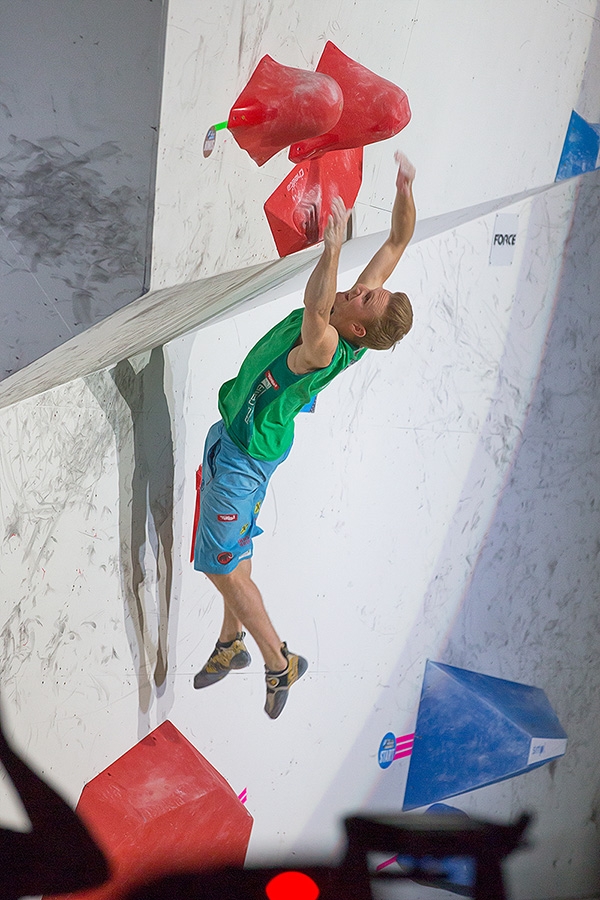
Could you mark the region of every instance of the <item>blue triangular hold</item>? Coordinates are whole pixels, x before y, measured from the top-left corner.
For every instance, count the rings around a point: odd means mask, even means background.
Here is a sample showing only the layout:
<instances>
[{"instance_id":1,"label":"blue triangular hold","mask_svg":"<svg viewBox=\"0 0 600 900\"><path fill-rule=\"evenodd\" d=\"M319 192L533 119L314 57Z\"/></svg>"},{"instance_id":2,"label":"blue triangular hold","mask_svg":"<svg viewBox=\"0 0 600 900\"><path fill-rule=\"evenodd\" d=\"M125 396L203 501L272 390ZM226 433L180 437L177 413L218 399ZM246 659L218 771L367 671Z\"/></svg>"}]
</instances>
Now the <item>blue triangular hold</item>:
<instances>
[{"instance_id":1,"label":"blue triangular hold","mask_svg":"<svg viewBox=\"0 0 600 900\"><path fill-rule=\"evenodd\" d=\"M589 123L582 117L573 111L570 119L556 176L555 181L563 180L596 169L598 165L598 157L600 149L600 127Z\"/></svg>"},{"instance_id":2,"label":"blue triangular hold","mask_svg":"<svg viewBox=\"0 0 600 900\"><path fill-rule=\"evenodd\" d=\"M538 688L477 673L436 662L427 661L403 806L407 810L430 804L525 772L565 753L567 737L543 691Z\"/></svg>"}]
</instances>

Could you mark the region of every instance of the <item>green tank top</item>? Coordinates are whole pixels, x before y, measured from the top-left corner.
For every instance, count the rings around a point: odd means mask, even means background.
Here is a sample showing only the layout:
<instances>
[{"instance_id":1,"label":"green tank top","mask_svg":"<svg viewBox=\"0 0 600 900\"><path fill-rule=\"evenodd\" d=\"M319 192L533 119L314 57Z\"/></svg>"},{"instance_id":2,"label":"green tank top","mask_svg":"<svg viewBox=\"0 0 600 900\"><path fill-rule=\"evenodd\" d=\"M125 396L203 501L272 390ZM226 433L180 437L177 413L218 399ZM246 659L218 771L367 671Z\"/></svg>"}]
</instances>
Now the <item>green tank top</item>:
<instances>
[{"instance_id":1,"label":"green tank top","mask_svg":"<svg viewBox=\"0 0 600 900\"><path fill-rule=\"evenodd\" d=\"M250 351L244 361L236 378L223 384L219 393L219 410L229 435L236 445L254 458L273 461L282 456L291 445L294 437L294 419L301 409L337 375L364 355L366 348L357 348L340 336L334 357L328 367L302 375L294 374L287 365L287 356L300 336L304 309L296 309L266 334Z\"/></svg>"}]
</instances>

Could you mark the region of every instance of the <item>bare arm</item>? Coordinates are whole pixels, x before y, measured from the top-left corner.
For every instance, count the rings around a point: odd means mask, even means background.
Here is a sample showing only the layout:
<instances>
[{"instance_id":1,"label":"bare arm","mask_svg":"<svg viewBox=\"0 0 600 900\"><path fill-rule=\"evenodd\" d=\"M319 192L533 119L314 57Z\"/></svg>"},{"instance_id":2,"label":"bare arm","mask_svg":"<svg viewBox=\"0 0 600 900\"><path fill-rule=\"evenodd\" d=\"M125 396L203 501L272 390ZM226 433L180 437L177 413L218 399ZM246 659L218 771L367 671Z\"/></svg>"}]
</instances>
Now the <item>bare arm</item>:
<instances>
[{"instance_id":1,"label":"bare arm","mask_svg":"<svg viewBox=\"0 0 600 900\"><path fill-rule=\"evenodd\" d=\"M333 199L332 208L324 234L324 247L322 255L307 283L304 296L304 312L301 333L301 344L292 349L288 357L288 366L299 375L328 366L333 358L338 344L338 333L329 321L336 294L337 284L337 274L341 247L344 240L350 211L346 210L341 199L338 197Z\"/></svg>"},{"instance_id":2,"label":"bare arm","mask_svg":"<svg viewBox=\"0 0 600 900\"><path fill-rule=\"evenodd\" d=\"M412 185L416 171L406 156L397 152L395 158L398 165L398 171L396 181L396 195L392 211L390 235L368 264L357 280L357 284L361 284L371 289L381 287L393 272L413 235L416 221L416 212L412 190Z\"/></svg>"},{"instance_id":3,"label":"bare arm","mask_svg":"<svg viewBox=\"0 0 600 900\"><path fill-rule=\"evenodd\" d=\"M0 896L33 895L81 890L101 884L108 878L109 872L107 862L79 817L52 788L43 781L15 752L6 740L0 718L0 760L16 789L31 823L32 830L26 833L0 829L0 855L2 862L0 877Z\"/></svg>"}]
</instances>

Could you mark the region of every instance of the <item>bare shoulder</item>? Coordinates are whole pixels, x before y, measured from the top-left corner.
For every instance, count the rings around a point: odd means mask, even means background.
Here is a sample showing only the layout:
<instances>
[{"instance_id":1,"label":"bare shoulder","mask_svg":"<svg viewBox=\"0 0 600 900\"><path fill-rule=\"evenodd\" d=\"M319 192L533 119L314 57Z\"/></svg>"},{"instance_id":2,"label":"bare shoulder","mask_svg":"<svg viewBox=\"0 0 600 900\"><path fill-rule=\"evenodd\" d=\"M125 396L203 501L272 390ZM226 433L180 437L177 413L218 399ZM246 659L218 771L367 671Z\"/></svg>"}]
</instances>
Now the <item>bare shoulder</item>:
<instances>
[{"instance_id":1,"label":"bare shoulder","mask_svg":"<svg viewBox=\"0 0 600 900\"><path fill-rule=\"evenodd\" d=\"M302 375L328 367L335 356L339 340L338 331L331 325L327 325L316 340L310 335L306 336L302 334L301 342L291 349L287 359L288 366L294 374Z\"/></svg>"}]
</instances>

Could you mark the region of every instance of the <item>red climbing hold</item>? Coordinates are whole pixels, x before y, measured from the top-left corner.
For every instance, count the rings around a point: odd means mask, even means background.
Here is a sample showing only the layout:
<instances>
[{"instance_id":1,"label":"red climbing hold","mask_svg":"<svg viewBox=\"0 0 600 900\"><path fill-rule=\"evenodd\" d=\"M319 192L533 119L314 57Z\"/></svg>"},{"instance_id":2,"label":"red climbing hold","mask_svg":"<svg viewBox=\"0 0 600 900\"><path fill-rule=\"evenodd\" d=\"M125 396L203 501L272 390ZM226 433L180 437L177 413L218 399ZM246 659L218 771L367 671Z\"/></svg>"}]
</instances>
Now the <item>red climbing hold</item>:
<instances>
[{"instance_id":1,"label":"red climbing hold","mask_svg":"<svg viewBox=\"0 0 600 900\"><path fill-rule=\"evenodd\" d=\"M344 100L343 112L336 124L319 136L295 142L290 148L289 158L294 162L317 158L328 151L353 148L390 138L404 128L410 120L411 114L407 95L399 87L374 73L347 56L331 42L327 42L317 67L317 72L331 76L340 85Z\"/></svg>"},{"instance_id":2,"label":"red climbing hold","mask_svg":"<svg viewBox=\"0 0 600 900\"><path fill-rule=\"evenodd\" d=\"M343 100L341 88L334 79L327 74L283 66L266 54L260 61L248 83L230 110L227 126L237 143L261 166L276 153L295 142L306 140L330 131L339 119L342 112Z\"/></svg>"}]
</instances>

